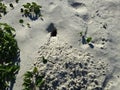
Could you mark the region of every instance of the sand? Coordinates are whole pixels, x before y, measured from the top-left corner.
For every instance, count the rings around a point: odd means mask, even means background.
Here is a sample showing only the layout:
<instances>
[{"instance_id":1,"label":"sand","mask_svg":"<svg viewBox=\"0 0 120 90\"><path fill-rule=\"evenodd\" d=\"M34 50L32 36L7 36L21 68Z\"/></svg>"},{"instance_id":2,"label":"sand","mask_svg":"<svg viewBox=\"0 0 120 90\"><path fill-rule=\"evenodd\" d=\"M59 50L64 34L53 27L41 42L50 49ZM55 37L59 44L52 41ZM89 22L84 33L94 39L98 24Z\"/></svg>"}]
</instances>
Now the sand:
<instances>
[{"instance_id":1,"label":"sand","mask_svg":"<svg viewBox=\"0 0 120 90\"><path fill-rule=\"evenodd\" d=\"M13 0L5 0L3 1L8 7L8 13L0 19L0 22L8 23L9 24L16 29L16 37L20 51L20 60L21 58L20 66L20 70L17 76L16 81L14 85L13 90L22 90L23 76L24 73L32 68L34 64L38 66L40 71L46 74L45 80L47 78L46 85L50 90L81 90L96 90L120 90L120 60L119 54L120 52L120 40L119 38L120 34L119 29L120 31L120 0L20 0L18 4ZM43 20L40 18L36 20L30 20L29 18L23 17L20 11L20 7L27 2L32 2L34 1L42 6L41 11L42 16ZM86 33L86 37L92 37L92 41L90 43L92 47L88 44L83 44L81 35L80 37L80 32ZM42 64L40 57L43 56L47 59L51 61L46 64ZM52 37L51 36L52 29L56 29L57 33L56 36ZM24 19L24 27L19 23L19 19ZM9 8L9 3L13 3L14 9ZM27 27L26 23L30 24L31 28ZM95 76L97 78L90 78L91 75ZM86 71L86 75L80 73ZM68 64L68 67L64 66ZM79 66L83 64L83 67ZM89 58L90 62L87 61ZM42 90L47 90L46 88ZM93 83L90 81L93 80Z\"/></svg>"}]
</instances>

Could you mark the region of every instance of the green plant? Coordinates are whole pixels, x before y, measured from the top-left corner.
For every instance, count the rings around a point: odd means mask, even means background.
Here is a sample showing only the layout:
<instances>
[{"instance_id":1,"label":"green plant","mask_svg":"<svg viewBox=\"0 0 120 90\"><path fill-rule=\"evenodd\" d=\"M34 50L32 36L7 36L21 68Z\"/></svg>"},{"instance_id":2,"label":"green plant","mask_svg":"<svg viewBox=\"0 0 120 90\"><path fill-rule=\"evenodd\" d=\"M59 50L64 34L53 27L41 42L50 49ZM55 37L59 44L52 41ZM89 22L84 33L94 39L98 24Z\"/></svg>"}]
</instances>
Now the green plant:
<instances>
[{"instance_id":1,"label":"green plant","mask_svg":"<svg viewBox=\"0 0 120 90\"><path fill-rule=\"evenodd\" d=\"M19 23L24 23L24 21L25 20L21 19L20 18Z\"/></svg>"},{"instance_id":2,"label":"green plant","mask_svg":"<svg viewBox=\"0 0 120 90\"><path fill-rule=\"evenodd\" d=\"M0 64L0 86L1 84L0 90L6 90L7 86L8 88L9 86L10 81L14 81L16 77L15 76L19 70L19 67L20 66L11 64L5 65Z\"/></svg>"},{"instance_id":3,"label":"green plant","mask_svg":"<svg viewBox=\"0 0 120 90\"><path fill-rule=\"evenodd\" d=\"M33 71L27 71L24 75L24 80L23 78L24 82L23 84L24 88L23 90L36 90L37 86L39 88L41 88L44 83L44 76L40 75L38 71L37 67L34 67Z\"/></svg>"},{"instance_id":4,"label":"green plant","mask_svg":"<svg viewBox=\"0 0 120 90\"><path fill-rule=\"evenodd\" d=\"M83 32L80 32L80 36L83 36Z\"/></svg>"},{"instance_id":5,"label":"green plant","mask_svg":"<svg viewBox=\"0 0 120 90\"><path fill-rule=\"evenodd\" d=\"M4 15L8 12L6 10L7 8L7 7L4 3L0 2L0 13L3 13Z\"/></svg>"},{"instance_id":6,"label":"green plant","mask_svg":"<svg viewBox=\"0 0 120 90\"><path fill-rule=\"evenodd\" d=\"M19 1L19 0L15 0L17 4Z\"/></svg>"},{"instance_id":7,"label":"green plant","mask_svg":"<svg viewBox=\"0 0 120 90\"><path fill-rule=\"evenodd\" d=\"M15 37L15 29L8 25L9 24L4 23L0 23L0 63L3 62L3 63L6 62L4 63L10 62L11 59L15 58L19 50L17 43L17 42L14 37Z\"/></svg>"},{"instance_id":8,"label":"green plant","mask_svg":"<svg viewBox=\"0 0 120 90\"><path fill-rule=\"evenodd\" d=\"M92 37L87 37L86 39L87 43L90 43L92 41Z\"/></svg>"},{"instance_id":9,"label":"green plant","mask_svg":"<svg viewBox=\"0 0 120 90\"><path fill-rule=\"evenodd\" d=\"M85 31L84 35L83 32L80 32L80 36L82 37L82 43L84 44L88 44L92 41L92 37L87 37L86 34L87 36L87 31Z\"/></svg>"},{"instance_id":10,"label":"green plant","mask_svg":"<svg viewBox=\"0 0 120 90\"><path fill-rule=\"evenodd\" d=\"M15 76L19 70L19 66L16 60L17 54L18 56L19 49L17 43L17 42L14 37L15 37L15 29L8 25L9 24L4 23L0 23L0 90L6 90L7 87L9 87L9 83L13 81L14 79L15 81Z\"/></svg>"},{"instance_id":11,"label":"green plant","mask_svg":"<svg viewBox=\"0 0 120 90\"><path fill-rule=\"evenodd\" d=\"M39 5L38 5L34 2L30 3L27 3L22 6L25 8L21 8L21 14L22 12L24 16L25 15L27 17L34 16L34 14L37 18L38 17L42 16L40 10L41 12L40 8L43 8Z\"/></svg>"}]
</instances>

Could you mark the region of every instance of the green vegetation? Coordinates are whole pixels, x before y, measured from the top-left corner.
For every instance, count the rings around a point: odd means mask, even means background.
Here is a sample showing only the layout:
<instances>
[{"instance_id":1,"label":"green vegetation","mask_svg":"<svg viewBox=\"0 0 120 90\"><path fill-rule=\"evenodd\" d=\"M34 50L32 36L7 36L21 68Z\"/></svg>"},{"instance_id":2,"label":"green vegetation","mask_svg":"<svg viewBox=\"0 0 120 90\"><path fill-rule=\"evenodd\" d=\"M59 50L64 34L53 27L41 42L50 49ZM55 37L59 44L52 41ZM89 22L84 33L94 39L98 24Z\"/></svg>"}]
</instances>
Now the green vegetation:
<instances>
[{"instance_id":1,"label":"green vegetation","mask_svg":"<svg viewBox=\"0 0 120 90\"><path fill-rule=\"evenodd\" d=\"M0 2L0 13L3 13L4 15L8 12L6 10L7 8L7 7L4 3Z\"/></svg>"},{"instance_id":2,"label":"green vegetation","mask_svg":"<svg viewBox=\"0 0 120 90\"><path fill-rule=\"evenodd\" d=\"M38 5L34 2L30 3L27 3L22 6L25 8L21 8L21 14L22 12L24 16L29 17L33 17L31 18L35 17L37 18L41 16L42 16L41 13L40 7L41 8L43 8L39 5Z\"/></svg>"},{"instance_id":3,"label":"green vegetation","mask_svg":"<svg viewBox=\"0 0 120 90\"><path fill-rule=\"evenodd\" d=\"M23 21L25 20L21 19L20 18L19 23L23 24L25 22Z\"/></svg>"},{"instance_id":4,"label":"green vegetation","mask_svg":"<svg viewBox=\"0 0 120 90\"><path fill-rule=\"evenodd\" d=\"M24 21L25 20L21 19L20 18L19 23L21 23L23 27L25 25L23 25Z\"/></svg>"},{"instance_id":5,"label":"green vegetation","mask_svg":"<svg viewBox=\"0 0 120 90\"><path fill-rule=\"evenodd\" d=\"M18 1L20 0L15 0L16 3L20 2Z\"/></svg>"},{"instance_id":6,"label":"green vegetation","mask_svg":"<svg viewBox=\"0 0 120 90\"><path fill-rule=\"evenodd\" d=\"M37 86L39 88L41 88L44 83L44 76L40 75L38 71L37 67L34 67L33 71L27 71L24 75L24 84L23 82L24 89L22 90L36 90Z\"/></svg>"},{"instance_id":7,"label":"green vegetation","mask_svg":"<svg viewBox=\"0 0 120 90\"><path fill-rule=\"evenodd\" d=\"M92 37L87 37L86 39L87 43L90 43L92 41Z\"/></svg>"},{"instance_id":8,"label":"green vegetation","mask_svg":"<svg viewBox=\"0 0 120 90\"><path fill-rule=\"evenodd\" d=\"M86 34L87 34L86 31L84 35L83 32L80 32L80 36L82 37L82 43L84 44L88 44L92 41L92 37L87 37Z\"/></svg>"},{"instance_id":9,"label":"green vegetation","mask_svg":"<svg viewBox=\"0 0 120 90\"><path fill-rule=\"evenodd\" d=\"M15 76L19 70L20 66L19 68L18 61L16 61L16 60L19 50L17 43L17 42L14 37L15 37L15 29L8 25L9 24L4 23L0 23L0 90L7 90L5 89L9 87L11 82L15 80Z\"/></svg>"}]
</instances>

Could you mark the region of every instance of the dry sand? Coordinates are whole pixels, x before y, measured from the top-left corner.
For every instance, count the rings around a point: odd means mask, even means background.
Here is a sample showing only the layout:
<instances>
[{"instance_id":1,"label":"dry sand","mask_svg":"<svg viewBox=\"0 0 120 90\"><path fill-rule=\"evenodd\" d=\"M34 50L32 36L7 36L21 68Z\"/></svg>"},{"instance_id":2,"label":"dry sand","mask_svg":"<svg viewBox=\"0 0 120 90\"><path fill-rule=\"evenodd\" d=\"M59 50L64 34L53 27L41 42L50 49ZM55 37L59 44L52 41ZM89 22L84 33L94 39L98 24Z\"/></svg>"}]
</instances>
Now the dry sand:
<instances>
[{"instance_id":1,"label":"dry sand","mask_svg":"<svg viewBox=\"0 0 120 90\"><path fill-rule=\"evenodd\" d=\"M82 88L81 90L120 90L120 60L119 53L120 55L120 38L119 40L120 34L120 0L20 0L18 4L15 3L15 0L2 0L8 7L8 13L0 19L0 22L8 23L16 29L16 37L20 50L20 56L21 60L20 65L20 70L17 76L16 82L12 90L22 90L23 75L26 71L31 69L34 63L38 66L40 71L46 74L47 84L46 86L51 90L79 90ZM43 16L43 20L40 19L33 21L28 18L22 16L20 12L20 7L27 2L32 2L34 1L42 6L41 12ZM86 37L92 37L92 41L91 43L95 48L91 48L88 44L82 44L82 39L79 33L87 31ZM50 37L51 29L54 29L52 23L57 30L57 35L54 37ZM42 63L40 57L44 56L51 61L45 65ZM25 22L23 27L19 22L19 19L23 18ZM14 9L9 8L9 3L13 3ZM27 27L26 23L30 23L31 28ZM86 72L86 74L81 74L82 72ZM96 77L92 79L92 75ZM86 61L89 59L90 62ZM46 88L42 90L47 90ZM93 80L93 83L90 82Z\"/></svg>"}]
</instances>

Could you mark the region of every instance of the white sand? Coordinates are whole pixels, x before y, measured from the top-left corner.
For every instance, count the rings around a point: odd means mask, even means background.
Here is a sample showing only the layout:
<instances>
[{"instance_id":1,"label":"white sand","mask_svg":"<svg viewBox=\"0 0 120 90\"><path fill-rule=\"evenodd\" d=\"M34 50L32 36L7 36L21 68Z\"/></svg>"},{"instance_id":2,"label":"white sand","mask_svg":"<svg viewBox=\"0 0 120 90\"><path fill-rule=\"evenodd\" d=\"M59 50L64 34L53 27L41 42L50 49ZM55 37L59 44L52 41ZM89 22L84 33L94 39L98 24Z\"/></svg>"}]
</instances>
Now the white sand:
<instances>
[{"instance_id":1,"label":"white sand","mask_svg":"<svg viewBox=\"0 0 120 90\"><path fill-rule=\"evenodd\" d=\"M14 0L4 0L4 1L8 6L8 13L0 19L1 22L5 22L9 24L15 28L16 30L16 39L17 39L20 50L21 50L20 55L21 60L20 65L20 70L17 76L16 82L14 86L13 90L22 90L23 76L24 73L32 67L34 63L37 63L40 68L40 71L44 70L47 68L52 68L46 70L47 75L50 75L50 77L46 79L52 79L51 82L47 81L49 83L48 86L49 88L55 80L59 81L61 84L55 87L51 87L51 89L49 90L74 90L76 89L71 89L69 88L73 88L72 85L68 87L71 81L75 82L80 85L73 85L77 87L82 84L78 82L80 81L82 82L82 78L78 77L70 79L70 73L75 70L69 70L71 69L66 70L65 67L59 67L59 64L64 66L67 62L72 64L69 64L69 65L80 72L81 70L78 65L79 63L83 63L87 60L86 58L88 53L89 53L88 58L94 62L91 66L89 62L88 65L88 73L86 76L88 83L83 90L91 90L95 87L97 87L97 85L92 85L88 82L90 81L88 77L91 72L92 72L100 77L95 78L99 83L100 88L105 80L106 83L104 87L104 90L120 90L120 77L119 79L120 73L120 56L119 58L120 50L120 31L119 33L120 27L120 0L21 0L17 5ZM38 20L34 21L32 21L28 18L22 17L22 14L20 12L20 7L27 2L31 2L34 1L42 6L42 9L43 21L39 18ZM81 41L81 38L79 34L82 30L84 33L87 28L87 37L92 37L92 43L94 46L94 48L90 48L88 44L83 45ZM57 30L57 36L53 38L54 37L50 38L50 33L46 30L51 23L53 23ZM53 64L49 62L45 65L42 68L43 63L36 58L42 56L44 56L49 59L51 60L53 59L54 64ZM24 28L19 22L20 17L21 18L25 20L25 24ZM59 79L60 75L61 72L66 73L67 76L62 79ZM16 7L12 10L9 6L10 1ZM100 71L94 68L96 67L100 67L101 64L102 65L106 68L100 68L100 70ZM60 49L63 53L59 54L60 51L55 48L59 47L62 49ZM31 28L28 28L26 24L26 23L30 23ZM102 73L104 70L106 75L99 74ZM59 57L58 61L54 58ZM51 67L49 66L47 67L46 65L52 65ZM67 82L63 81L67 78ZM66 89L62 89L63 87L68 88ZM48 73L51 71L52 75ZM101 62L105 62L105 65L102 63ZM46 43L50 43L47 46ZM70 49L69 46L73 46ZM49 49L53 49L53 52ZM77 58L74 61L73 58ZM41 54L40 55L41 52L45 52ZM43 54L46 52L48 54ZM51 77L55 76L53 79ZM57 54L58 53L57 57L55 54ZM41 46L43 47L45 48L41 48ZM68 59L68 55L70 59ZM99 89L95 89L93 90L97 90ZM37 52L39 51L40 53ZM64 55L63 57L61 56ZM58 89L53 89L56 88Z\"/></svg>"}]
</instances>

